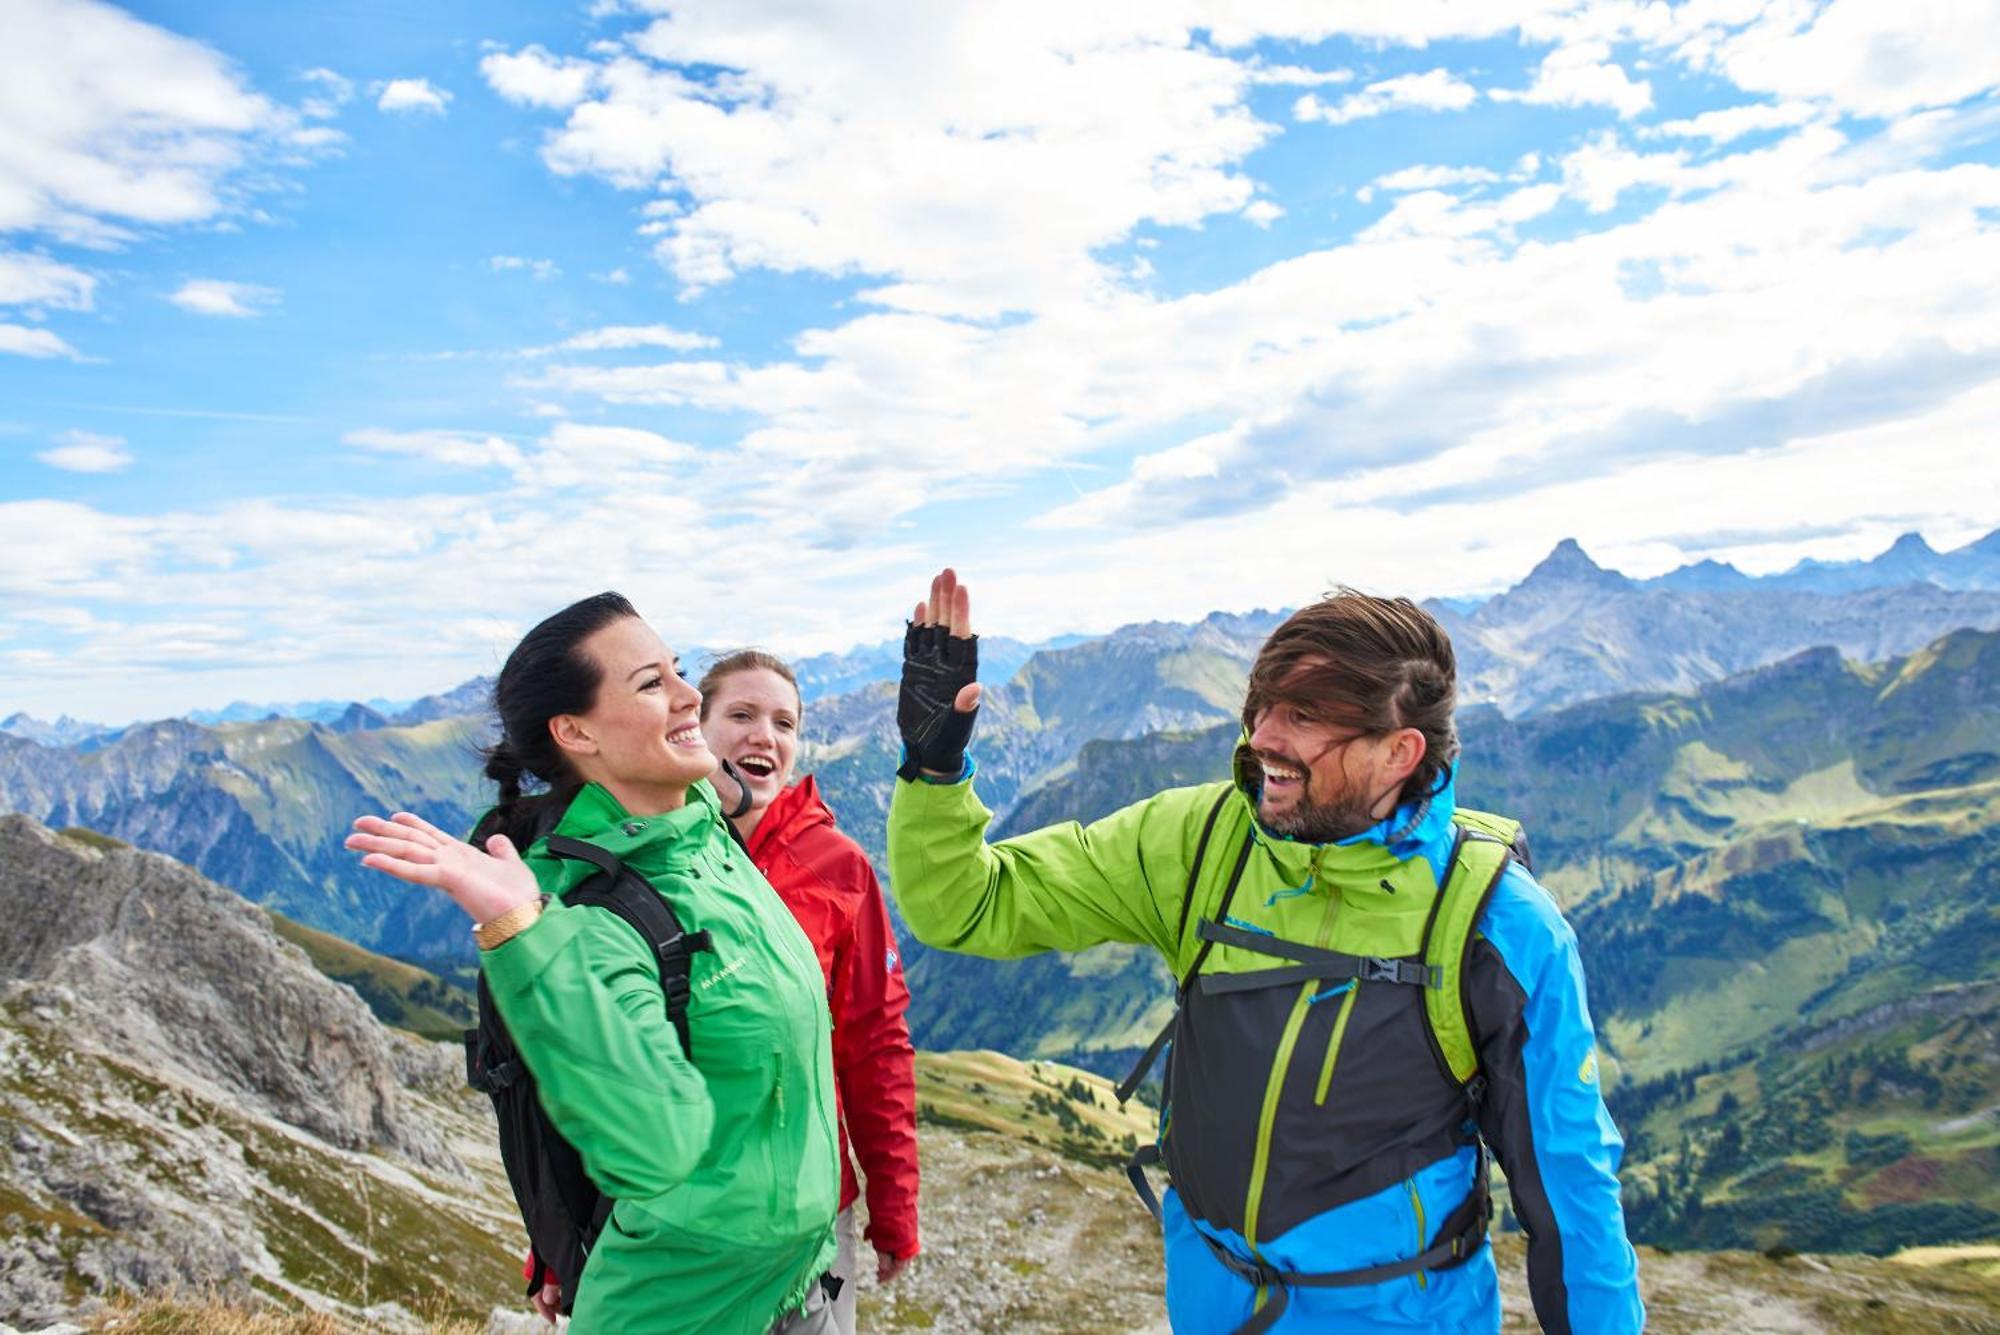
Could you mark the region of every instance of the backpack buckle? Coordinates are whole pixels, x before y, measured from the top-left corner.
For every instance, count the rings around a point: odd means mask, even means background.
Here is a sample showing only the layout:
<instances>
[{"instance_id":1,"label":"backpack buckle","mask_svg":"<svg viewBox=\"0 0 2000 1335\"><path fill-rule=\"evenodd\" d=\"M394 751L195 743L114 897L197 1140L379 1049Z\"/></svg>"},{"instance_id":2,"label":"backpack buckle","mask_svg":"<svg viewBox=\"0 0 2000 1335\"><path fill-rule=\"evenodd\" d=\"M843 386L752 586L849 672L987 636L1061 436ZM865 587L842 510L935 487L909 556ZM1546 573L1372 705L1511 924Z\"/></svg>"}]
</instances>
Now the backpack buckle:
<instances>
[{"instance_id":1,"label":"backpack buckle","mask_svg":"<svg viewBox=\"0 0 2000 1335\"><path fill-rule=\"evenodd\" d=\"M1434 972L1426 965L1405 960L1368 957L1361 961L1360 980L1372 982L1386 982L1419 986L1435 985Z\"/></svg>"}]
</instances>

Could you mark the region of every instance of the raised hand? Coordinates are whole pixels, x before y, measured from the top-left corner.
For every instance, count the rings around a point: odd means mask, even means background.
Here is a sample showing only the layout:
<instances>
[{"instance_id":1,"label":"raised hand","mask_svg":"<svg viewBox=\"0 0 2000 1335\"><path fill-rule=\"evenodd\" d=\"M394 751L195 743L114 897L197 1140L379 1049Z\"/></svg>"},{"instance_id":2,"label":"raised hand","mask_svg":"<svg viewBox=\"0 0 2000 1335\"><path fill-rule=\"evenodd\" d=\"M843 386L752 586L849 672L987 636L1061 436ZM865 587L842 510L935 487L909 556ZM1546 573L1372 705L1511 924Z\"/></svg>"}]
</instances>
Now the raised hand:
<instances>
[{"instance_id":1,"label":"raised hand","mask_svg":"<svg viewBox=\"0 0 2000 1335\"><path fill-rule=\"evenodd\" d=\"M486 841L486 852L457 839L411 813L399 812L387 820L369 815L357 819L344 847L364 853L361 864L411 883L433 887L447 893L477 924L486 923L540 894L536 879L505 835L494 835Z\"/></svg>"},{"instance_id":2,"label":"raised hand","mask_svg":"<svg viewBox=\"0 0 2000 1335\"><path fill-rule=\"evenodd\" d=\"M964 771L964 753L972 734L982 688L977 684L977 637L971 630L969 589L959 584L954 570L945 569L933 579L928 599L918 603L907 628L897 720L905 748L905 761L898 774L913 779L921 772L954 779Z\"/></svg>"}]
</instances>

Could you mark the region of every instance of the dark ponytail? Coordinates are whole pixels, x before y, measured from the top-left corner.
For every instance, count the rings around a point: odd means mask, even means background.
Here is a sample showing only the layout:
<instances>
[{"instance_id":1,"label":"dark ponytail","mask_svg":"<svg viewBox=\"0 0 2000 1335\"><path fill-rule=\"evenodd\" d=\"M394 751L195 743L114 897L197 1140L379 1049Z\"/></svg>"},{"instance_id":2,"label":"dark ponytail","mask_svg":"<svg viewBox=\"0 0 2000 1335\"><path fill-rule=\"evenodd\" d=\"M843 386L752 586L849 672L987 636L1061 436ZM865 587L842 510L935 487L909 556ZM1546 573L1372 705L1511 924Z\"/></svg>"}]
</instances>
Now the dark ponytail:
<instances>
[{"instance_id":1,"label":"dark ponytail","mask_svg":"<svg viewBox=\"0 0 2000 1335\"><path fill-rule=\"evenodd\" d=\"M483 750L485 775L499 785L498 805L472 834L475 843L502 832L522 851L553 827L581 784L575 771L550 734L548 721L562 714L585 714L594 706L603 674L602 666L582 650L583 642L607 625L638 615L629 600L614 592L604 592L572 604L535 625L509 655L496 680L492 697L500 729L499 739Z\"/></svg>"}]
</instances>

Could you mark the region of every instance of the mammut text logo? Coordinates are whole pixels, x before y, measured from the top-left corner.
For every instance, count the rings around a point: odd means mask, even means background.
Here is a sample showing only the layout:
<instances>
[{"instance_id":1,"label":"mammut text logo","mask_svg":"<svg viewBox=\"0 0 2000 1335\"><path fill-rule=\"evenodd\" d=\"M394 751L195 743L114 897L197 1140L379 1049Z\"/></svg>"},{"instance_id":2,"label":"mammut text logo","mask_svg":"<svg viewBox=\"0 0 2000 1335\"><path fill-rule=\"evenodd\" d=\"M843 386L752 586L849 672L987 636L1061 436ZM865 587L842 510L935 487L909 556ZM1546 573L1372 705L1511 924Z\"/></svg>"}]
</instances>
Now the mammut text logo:
<instances>
[{"instance_id":1,"label":"mammut text logo","mask_svg":"<svg viewBox=\"0 0 2000 1335\"><path fill-rule=\"evenodd\" d=\"M723 980L741 968L745 962L744 957L738 959L721 968L713 974L701 981L699 985L701 989L706 990Z\"/></svg>"}]
</instances>

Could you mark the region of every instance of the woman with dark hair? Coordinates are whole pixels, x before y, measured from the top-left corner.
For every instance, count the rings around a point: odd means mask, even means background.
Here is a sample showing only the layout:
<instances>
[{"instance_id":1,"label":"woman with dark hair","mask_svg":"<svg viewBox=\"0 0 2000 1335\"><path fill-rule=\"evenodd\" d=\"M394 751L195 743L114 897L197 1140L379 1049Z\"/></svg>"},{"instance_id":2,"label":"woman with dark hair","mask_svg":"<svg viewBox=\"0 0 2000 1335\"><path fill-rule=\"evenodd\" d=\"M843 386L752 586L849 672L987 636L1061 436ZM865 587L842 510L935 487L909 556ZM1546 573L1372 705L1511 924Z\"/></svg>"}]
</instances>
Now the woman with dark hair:
<instances>
[{"instance_id":1,"label":"woman with dark hair","mask_svg":"<svg viewBox=\"0 0 2000 1335\"><path fill-rule=\"evenodd\" d=\"M535 627L509 657L494 688L502 735L488 754L487 774L500 784L500 804L482 825L483 847L461 841L409 813L359 819L347 843L369 867L446 892L471 916L491 997L531 1073L551 1124L577 1149L590 1180L615 1203L581 1276L572 1321L577 1332L716 1332L720 1335L825 1332L831 1317L819 1280L832 1263L838 1183L828 1007L812 944L732 839L708 777L717 765L699 727L700 694L680 677L673 654L621 596L605 593L570 606ZM713 948L693 956L687 1054L666 1012L658 961L638 934L606 910L563 903L597 868L547 852L549 834L580 841L609 852L666 898L688 932L707 932Z\"/></svg>"},{"instance_id":2,"label":"woman with dark hair","mask_svg":"<svg viewBox=\"0 0 2000 1335\"><path fill-rule=\"evenodd\" d=\"M856 1252L853 1205L862 1193L846 1149L851 1145L867 1183L868 1239L875 1253L877 1281L892 1280L919 1251L917 1211L919 1190L914 1063L906 1016L909 995L882 889L862 848L839 830L811 775L792 783L804 706L795 675L783 660L759 650L743 650L718 660L701 678L701 722L712 751L731 764L749 794L746 805L732 820L750 855L814 943L833 1015L833 1061L842 1131L839 1256L833 1272L844 1280L834 1311L841 1335L853 1335Z\"/></svg>"}]
</instances>

